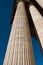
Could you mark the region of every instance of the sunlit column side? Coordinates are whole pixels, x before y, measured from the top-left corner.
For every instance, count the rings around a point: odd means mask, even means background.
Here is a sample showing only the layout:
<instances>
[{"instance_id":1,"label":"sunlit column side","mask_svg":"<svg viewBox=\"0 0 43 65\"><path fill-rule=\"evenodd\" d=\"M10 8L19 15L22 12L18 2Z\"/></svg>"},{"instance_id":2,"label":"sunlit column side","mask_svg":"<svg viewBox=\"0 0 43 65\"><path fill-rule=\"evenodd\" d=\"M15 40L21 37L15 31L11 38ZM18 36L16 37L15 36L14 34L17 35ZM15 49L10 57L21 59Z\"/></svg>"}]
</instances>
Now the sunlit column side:
<instances>
[{"instance_id":1,"label":"sunlit column side","mask_svg":"<svg viewBox=\"0 0 43 65\"><path fill-rule=\"evenodd\" d=\"M32 45L31 40L30 32L28 23L27 16L25 11L25 7L23 2L19 2L17 8L14 20L13 21L12 29L11 32L9 40L7 49L4 61L3 65L35 65L34 57ZM10 48L9 49L9 47L10 47Z\"/></svg>"},{"instance_id":2,"label":"sunlit column side","mask_svg":"<svg viewBox=\"0 0 43 65\"><path fill-rule=\"evenodd\" d=\"M33 20L33 22L37 32L41 45L41 46L43 50L43 18L39 12L35 7L34 5L30 5L29 9L30 11L31 16Z\"/></svg>"},{"instance_id":3,"label":"sunlit column side","mask_svg":"<svg viewBox=\"0 0 43 65\"><path fill-rule=\"evenodd\" d=\"M43 0L35 0L41 7L43 10Z\"/></svg>"},{"instance_id":4,"label":"sunlit column side","mask_svg":"<svg viewBox=\"0 0 43 65\"><path fill-rule=\"evenodd\" d=\"M9 58L11 51L12 47L14 44L14 37L15 35L14 24L12 24L12 29L11 30L9 39L6 52L3 65L8 65L9 59ZM13 23L14 23L14 22L13 21ZM11 54L11 55L12 55L13 54Z\"/></svg>"}]
</instances>

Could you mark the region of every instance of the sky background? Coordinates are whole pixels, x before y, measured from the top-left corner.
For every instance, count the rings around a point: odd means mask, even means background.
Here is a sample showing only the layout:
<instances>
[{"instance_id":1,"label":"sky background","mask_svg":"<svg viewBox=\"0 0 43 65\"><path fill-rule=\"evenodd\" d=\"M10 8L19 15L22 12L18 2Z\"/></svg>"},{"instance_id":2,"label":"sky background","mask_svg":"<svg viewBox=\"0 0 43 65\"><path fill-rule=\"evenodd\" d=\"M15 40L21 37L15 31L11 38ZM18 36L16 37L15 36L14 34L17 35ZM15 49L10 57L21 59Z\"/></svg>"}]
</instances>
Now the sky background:
<instances>
[{"instance_id":1,"label":"sky background","mask_svg":"<svg viewBox=\"0 0 43 65\"><path fill-rule=\"evenodd\" d=\"M9 37L11 29L11 24L10 24L12 12L13 2L15 0L0 0L0 65L3 65L4 56L5 56L6 49L8 42ZM40 48L38 41L34 38L32 38L32 42L34 53L34 54L36 65L43 65L43 58Z\"/></svg>"}]
</instances>

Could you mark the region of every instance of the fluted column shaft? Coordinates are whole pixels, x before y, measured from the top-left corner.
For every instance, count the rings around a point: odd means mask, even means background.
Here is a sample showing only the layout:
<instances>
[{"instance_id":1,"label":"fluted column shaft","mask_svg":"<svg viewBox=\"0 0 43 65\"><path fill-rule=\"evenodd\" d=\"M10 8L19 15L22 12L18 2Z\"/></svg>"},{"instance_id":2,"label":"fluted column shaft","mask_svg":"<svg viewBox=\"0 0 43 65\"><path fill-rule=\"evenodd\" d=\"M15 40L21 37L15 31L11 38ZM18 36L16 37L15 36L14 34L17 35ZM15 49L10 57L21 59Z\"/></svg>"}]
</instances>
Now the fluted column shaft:
<instances>
[{"instance_id":1,"label":"fluted column shaft","mask_svg":"<svg viewBox=\"0 0 43 65\"><path fill-rule=\"evenodd\" d=\"M37 32L41 45L41 46L43 50L43 18L39 12L35 7L34 5L30 5L30 8L29 8L31 16L33 20L33 22Z\"/></svg>"},{"instance_id":2,"label":"fluted column shaft","mask_svg":"<svg viewBox=\"0 0 43 65\"><path fill-rule=\"evenodd\" d=\"M28 22L27 16L25 11L25 7L23 2L19 2L17 8L14 20L13 21L12 29L11 32L9 40L7 49L4 61L3 65L35 65L35 63L34 58L32 45L31 40L30 32Z\"/></svg>"}]
</instances>

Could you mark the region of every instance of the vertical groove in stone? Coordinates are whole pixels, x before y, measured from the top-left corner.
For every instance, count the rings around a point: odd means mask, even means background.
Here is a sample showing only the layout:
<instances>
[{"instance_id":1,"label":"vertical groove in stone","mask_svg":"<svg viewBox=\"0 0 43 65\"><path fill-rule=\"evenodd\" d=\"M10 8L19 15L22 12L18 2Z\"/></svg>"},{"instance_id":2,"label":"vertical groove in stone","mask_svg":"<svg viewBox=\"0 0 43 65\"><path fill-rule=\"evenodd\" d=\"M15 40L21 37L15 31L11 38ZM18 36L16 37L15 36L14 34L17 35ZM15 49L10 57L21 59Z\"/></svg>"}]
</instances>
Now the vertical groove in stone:
<instances>
[{"instance_id":1,"label":"vertical groove in stone","mask_svg":"<svg viewBox=\"0 0 43 65\"><path fill-rule=\"evenodd\" d=\"M43 0L36 0L36 1L41 7L43 10Z\"/></svg>"},{"instance_id":2,"label":"vertical groove in stone","mask_svg":"<svg viewBox=\"0 0 43 65\"><path fill-rule=\"evenodd\" d=\"M43 50L43 18L36 8L35 7L34 5L30 5L30 8L29 8L31 16L32 16L33 22L37 32L41 45L41 46Z\"/></svg>"},{"instance_id":3,"label":"vertical groove in stone","mask_svg":"<svg viewBox=\"0 0 43 65\"><path fill-rule=\"evenodd\" d=\"M9 39L9 41L8 44L12 45L10 46L10 50L8 49L9 52L8 61L7 58L4 60L5 64L2 65L35 65L35 62L34 62L33 49L32 49L31 36L30 35L29 25L28 24L27 16L25 11L25 7L23 2L20 2L18 4L16 12L15 17L13 21L12 30L11 31L13 31L13 33L11 32L11 35L10 35L11 40ZM6 51L6 54L7 54L7 51ZM7 64L6 62L8 62ZM11 41L12 40L12 42ZM10 42L10 43L9 43ZM5 56L6 57L6 56Z\"/></svg>"}]
</instances>

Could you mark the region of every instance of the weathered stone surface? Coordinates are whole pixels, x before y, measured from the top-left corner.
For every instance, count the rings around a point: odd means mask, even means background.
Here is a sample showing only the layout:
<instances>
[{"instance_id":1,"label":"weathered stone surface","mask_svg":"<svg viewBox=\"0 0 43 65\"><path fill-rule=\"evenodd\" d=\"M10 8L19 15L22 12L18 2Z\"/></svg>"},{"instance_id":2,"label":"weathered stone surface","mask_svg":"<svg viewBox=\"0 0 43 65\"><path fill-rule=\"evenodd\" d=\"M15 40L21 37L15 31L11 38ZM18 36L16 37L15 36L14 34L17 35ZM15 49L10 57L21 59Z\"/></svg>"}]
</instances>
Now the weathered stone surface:
<instances>
[{"instance_id":1,"label":"weathered stone surface","mask_svg":"<svg viewBox=\"0 0 43 65\"><path fill-rule=\"evenodd\" d=\"M29 9L30 11L31 17L32 15L33 22L37 32L41 45L41 46L43 50L43 18L39 12L35 7L34 5L31 5Z\"/></svg>"},{"instance_id":2,"label":"weathered stone surface","mask_svg":"<svg viewBox=\"0 0 43 65\"><path fill-rule=\"evenodd\" d=\"M14 20L13 21L12 27L9 40L6 53L3 65L35 65L34 57L33 53L33 50L31 40L30 32L28 23L27 16L25 10L24 3L23 2L19 2L17 8Z\"/></svg>"}]
</instances>

